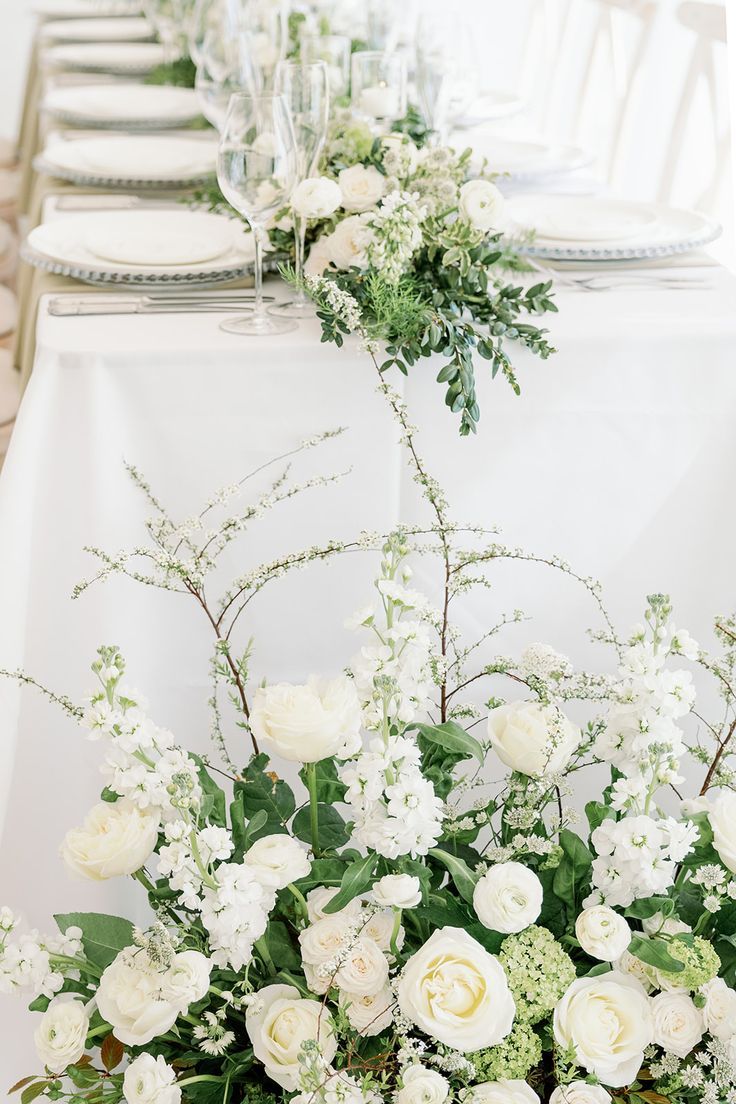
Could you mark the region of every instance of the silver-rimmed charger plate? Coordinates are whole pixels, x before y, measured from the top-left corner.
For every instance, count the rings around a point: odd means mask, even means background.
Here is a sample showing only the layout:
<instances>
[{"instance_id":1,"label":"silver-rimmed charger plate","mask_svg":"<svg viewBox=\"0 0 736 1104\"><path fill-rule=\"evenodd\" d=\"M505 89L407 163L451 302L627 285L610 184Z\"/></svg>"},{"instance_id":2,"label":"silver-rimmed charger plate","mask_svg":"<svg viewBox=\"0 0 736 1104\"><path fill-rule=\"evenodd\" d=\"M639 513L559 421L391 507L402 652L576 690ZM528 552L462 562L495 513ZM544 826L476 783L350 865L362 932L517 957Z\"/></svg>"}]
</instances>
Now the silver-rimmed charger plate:
<instances>
[{"instance_id":1,"label":"silver-rimmed charger plate","mask_svg":"<svg viewBox=\"0 0 736 1104\"><path fill-rule=\"evenodd\" d=\"M117 84L81 85L51 89L41 102L41 110L50 117L73 127L143 132L147 131L180 128L201 119L198 97L193 90L166 86L121 83Z\"/></svg>"},{"instance_id":2,"label":"silver-rimmed charger plate","mask_svg":"<svg viewBox=\"0 0 736 1104\"><path fill-rule=\"evenodd\" d=\"M153 42L128 42L94 43L83 42L79 43L58 43L45 49L42 54L42 64L49 68L80 73L106 74L135 77L145 76L166 60L166 51L161 44Z\"/></svg>"},{"instance_id":3,"label":"silver-rimmed charger plate","mask_svg":"<svg viewBox=\"0 0 736 1104\"><path fill-rule=\"evenodd\" d=\"M206 173L173 179L130 177L121 178L111 175L86 173L69 169L63 169L44 159L41 154L34 159L33 168L39 173L80 186L104 189L110 191L151 191L159 189L172 191L200 186L211 182L216 176L216 172Z\"/></svg>"}]
</instances>

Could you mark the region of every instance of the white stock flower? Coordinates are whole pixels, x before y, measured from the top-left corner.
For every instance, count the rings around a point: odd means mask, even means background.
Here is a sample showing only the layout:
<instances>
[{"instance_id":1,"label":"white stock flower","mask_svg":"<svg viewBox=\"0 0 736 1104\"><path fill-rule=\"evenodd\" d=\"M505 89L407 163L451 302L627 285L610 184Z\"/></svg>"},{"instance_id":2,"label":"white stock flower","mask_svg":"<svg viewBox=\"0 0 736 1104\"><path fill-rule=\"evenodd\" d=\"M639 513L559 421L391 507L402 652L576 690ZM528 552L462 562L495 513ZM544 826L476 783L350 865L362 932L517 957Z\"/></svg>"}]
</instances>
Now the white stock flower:
<instances>
[{"instance_id":1,"label":"white stock flower","mask_svg":"<svg viewBox=\"0 0 736 1104\"><path fill-rule=\"evenodd\" d=\"M363 995L374 995L384 988L388 980L389 969L387 959L379 947L372 939L361 934L360 938L353 943L343 958L335 975L335 983L339 988Z\"/></svg>"},{"instance_id":2,"label":"white stock flower","mask_svg":"<svg viewBox=\"0 0 736 1104\"><path fill-rule=\"evenodd\" d=\"M525 1081L516 1079L501 1079L496 1081L480 1083L472 1087L470 1091L470 1098L471 1104L539 1104L540 1097Z\"/></svg>"},{"instance_id":3,"label":"white stock flower","mask_svg":"<svg viewBox=\"0 0 736 1104\"><path fill-rule=\"evenodd\" d=\"M376 903L384 908L412 909L419 905L422 899L421 884L418 877L407 874L385 875L375 883L372 888L373 897Z\"/></svg>"},{"instance_id":4,"label":"white stock flower","mask_svg":"<svg viewBox=\"0 0 736 1104\"><path fill-rule=\"evenodd\" d=\"M319 1042L324 1062L329 1066L338 1050L331 1016L318 1000L302 999L297 988L288 985L273 984L255 993L256 1000L246 1011L246 1027L252 1043L254 1055L263 1065L268 1076L287 1091L292 1092L297 1089L300 1066L299 1058L303 1042L314 1039Z\"/></svg>"},{"instance_id":5,"label":"white stock flower","mask_svg":"<svg viewBox=\"0 0 736 1104\"><path fill-rule=\"evenodd\" d=\"M340 221L334 231L325 239L320 239L324 244L330 262L343 271L353 267L363 270L369 268L369 262L367 250L369 231L365 215L352 215Z\"/></svg>"},{"instance_id":6,"label":"white stock flower","mask_svg":"<svg viewBox=\"0 0 736 1104\"><path fill-rule=\"evenodd\" d=\"M450 1092L450 1085L447 1079L437 1071L428 1068L416 1062L404 1069L402 1073L402 1086L395 1097L396 1104L443 1104Z\"/></svg>"},{"instance_id":7,"label":"white stock flower","mask_svg":"<svg viewBox=\"0 0 736 1104\"><path fill-rule=\"evenodd\" d=\"M519 862L507 862L492 866L479 880L473 893L473 906L482 924L491 930L506 934L520 932L535 922L542 910L543 892L541 882L535 873Z\"/></svg>"},{"instance_id":8,"label":"white stock flower","mask_svg":"<svg viewBox=\"0 0 736 1104\"><path fill-rule=\"evenodd\" d=\"M600 1085L595 1085L582 1081L575 1081L565 1085L558 1085L550 1095L549 1104L611 1104L611 1095Z\"/></svg>"},{"instance_id":9,"label":"white stock flower","mask_svg":"<svg viewBox=\"0 0 736 1104\"><path fill-rule=\"evenodd\" d=\"M530 776L539 776L558 773L564 769L581 740L580 730L562 713L553 707L545 707L534 701L522 701L507 704L491 711L488 718L488 732L492 746L503 763L515 771Z\"/></svg>"},{"instance_id":10,"label":"white stock flower","mask_svg":"<svg viewBox=\"0 0 736 1104\"><path fill-rule=\"evenodd\" d=\"M434 932L430 938L407 962L398 981L397 990L399 1005L404 1016L433 1038L457 1050L468 1052L496 1045L510 1032L515 1014L515 1006L504 971L499 961L461 928L445 927Z\"/></svg>"},{"instance_id":11,"label":"white stock flower","mask_svg":"<svg viewBox=\"0 0 736 1104\"><path fill-rule=\"evenodd\" d=\"M127 948L120 952L110 965L104 970L96 994L96 1003L101 1016L110 1024L120 1042L132 1046L143 1046L159 1035L165 1034L174 1024L181 1010L177 1004L163 998L162 993L163 978L159 972L152 968L145 955L131 948Z\"/></svg>"},{"instance_id":12,"label":"white stock flower","mask_svg":"<svg viewBox=\"0 0 736 1104\"><path fill-rule=\"evenodd\" d=\"M89 1027L89 1015L82 1000L69 993L54 998L50 1003L35 1031L34 1038L37 1055L45 1068L58 1075L64 1072L68 1066L78 1061L85 1052L85 1043Z\"/></svg>"},{"instance_id":13,"label":"white stock flower","mask_svg":"<svg viewBox=\"0 0 736 1104\"><path fill-rule=\"evenodd\" d=\"M461 216L469 222L474 229L485 232L499 227L503 216L504 204L504 196L491 181L476 179L467 182L460 187L459 208Z\"/></svg>"},{"instance_id":14,"label":"white stock flower","mask_svg":"<svg viewBox=\"0 0 736 1104\"><path fill-rule=\"evenodd\" d=\"M717 798L708 814L714 837L713 842L714 847L724 865L731 871L736 873L736 791L726 791Z\"/></svg>"},{"instance_id":15,"label":"white stock flower","mask_svg":"<svg viewBox=\"0 0 736 1104\"><path fill-rule=\"evenodd\" d=\"M333 914L328 914L324 911L326 906L339 891L339 886L331 887L319 886L310 891L306 897L308 916L310 923L314 923L318 920L325 918L327 915L347 917L348 916L357 917L361 910L360 898L354 898L351 902L338 912Z\"/></svg>"},{"instance_id":16,"label":"white stock flower","mask_svg":"<svg viewBox=\"0 0 736 1104\"><path fill-rule=\"evenodd\" d=\"M613 962L621 957L631 941L631 930L626 920L607 906L601 905L584 909L577 918L575 928L576 936L582 948L588 955L601 961Z\"/></svg>"},{"instance_id":17,"label":"white stock flower","mask_svg":"<svg viewBox=\"0 0 736 1104\"><path fill-rule=\"evenodd\" d=\"M703 1014L695 1005L688 992L681 990L674 990L667 992L661 992L652 998L651 1003L654 1025L654 1043L666 1051L684 1059L702 1039L704 1032Z\"/></svg>"},{"instance_id":18,"label":"white stock flower","mask_svg":"<svg viewBox=\"0 0 736 1104\"><path fill-rule=\"evenodd\" d=\"M342 197L342 206L344 210L354 213L360 213L365 212L376 205L385 193L386 179L374 166L365 166L361 164L356 164L348 168L341 170L338 175L338 181Z\"/></svg>"},{"instance_id":19,"label":"white stock flower","mask_svg":"<svg viewBox=\"0 0 736 1104\"><path fill-rule=\"evenodd\" d=\"M717 977L700 987L700 992L706 1000L702 1009L705 1028L714 1036L724 1041L731 1039L736 1033L736 991L728 986L722 978Z\"/></svg>"},{"instance_id":20,"label":"white stock flower","mask_svg":"<svg viewBox=\"0 0 736 1104\"><path fill-rule=\"evenodd\" d=\"M554 1013L554 1037L563 1048L574 1044L577 1062L606 1086L618 1087L631 1083L636 1077L642 1064L645 1050L653 1041L654 1028L650 1001L643 986L631 976L616 971L599 976L579 978L571 984L559 1002Z\"/></svg>"},{"instance_id":21,"label":"white stock flower","mask_svg":"<svg viewBox=\"0 0 736 1104\"><path fill-rule=\"evenodd\" d=\"M205 955L193 950L187 950L174 955L173 959L162 980L162 995L169 1001L175 1004L183 1011L206 995L209 989L212 963Z\"/></svg>"},{"instance_id":22,"label":"white stock flower","mask_svg":"<svg viewBox=\"0 0 736 1104\"><path fill-rule=\"evenodd\" d=\"M341 204L342 196L341 190L338 184L326 177L306 178L298 184L291 196L291 206L297 214L307 219L326 218L333 214Z\"/></svg>"},{"instance_id":23,"label":"white stock flower","mask_svg":"<svg viewBox=\"0 0 736 1104\"><path fill-rule=\"evenodd\" d=\"M344 989L340 990L338 1000L339 1006L345 1010L350 1025L361 1035L367 1037L378 1034L391 1024L393 1017L393 1007L395 1000L388 985L374 994L366 994L352 993Z\"/></svg>"},{"instance_id":24,"label":"white stock flower","mask_svg":"<svg viewBox=\"0 0 736 1104\"><path fill-rule=\"evenodd\" d=\"M180 1104L182 1092L176 1083L176 1074L172 1067L167 1064L163 1056L154 1057L149 1054L140 1054L126 1069L123 1079L122 1091L127 1104Z\"/></svg>"},{"instance_id":25,"label":"white stock flower","mask_svg":"<svg viewBox=\"0 0 736 1104\"><path fill-rule=\"evenodd\" d=\"M254 695L250 718L250 724L255 738L268 751L290 761L305 763L315 762L340 753L346 745L355 746L360 726L360 710L356 692L351 680L341 676L328 681L311 678L306 685L275 684L257 689Z\"/></svg>"},{"instance_id":26,"label":"white stock flower","mask_svg":"<svg viewBox=\"0 0 736 1104\"><path fill-rule=\"evenodd\" d=\"M150 857L156 845L160 824L159 811L144 812L126 798L115 802L101 802L94 806L85 819L83 826L70 830L65 837L61 849L61 855L67 867L75 874L94 880L101 880L132 874L141 868Z\"/></svg>"},{"instance_id":27,"label":"white stock flower","mask_svg":"<svg viewBox=\"0 0 736 1104\"><path fill-rule=\"evenodd\" d=\"M309 874L311 866L306 850L297 840L286 833L278 833L261 837L246 852L243 860L255 874L260 883L267 888L279 890Z\"/></svg>"}]
</instances>

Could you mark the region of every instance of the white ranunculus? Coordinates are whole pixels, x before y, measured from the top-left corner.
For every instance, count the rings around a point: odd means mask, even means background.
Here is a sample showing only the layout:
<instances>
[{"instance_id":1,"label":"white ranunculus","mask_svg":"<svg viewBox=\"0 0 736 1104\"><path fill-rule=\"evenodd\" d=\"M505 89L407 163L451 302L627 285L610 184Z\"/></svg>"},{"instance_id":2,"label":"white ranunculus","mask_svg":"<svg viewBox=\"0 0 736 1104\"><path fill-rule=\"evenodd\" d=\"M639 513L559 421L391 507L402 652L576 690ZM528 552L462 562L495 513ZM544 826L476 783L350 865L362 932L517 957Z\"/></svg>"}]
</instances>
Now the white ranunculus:
<instances>
[{"instance_id":1,"label":"white ranunculus","mask_svg":"<svg viewBox=\"0 0 736 1104\"><path fill-rule=\"evenodd\" d=\"M496 1045L510 1033L516 1009L504 971L499 961L461 928L445 927L434 932L430 938L407 962L398 981L397 994L402 1013L428 1035L457 1050L468 1052Z\"/></svg>"},{"instance_id":2,"label":"white ranunculus","mask_svg":"<svg viewBox=\"0 0 736 1104\"><path fill-rule=\"evenodd\" d=\"M581 741L581 732L562 713L553 707L545 707L534 701L522 701L507 704L491 711L488 718L488 730L491 743L498 756L505 765L524 775L535 776L557 773L563 770Z\"/></svg>"},{"instance_id":3,"label":"white ranunculus","mask_svg":"<svg viewBox=\"0 0 736 1104\"><path fill-rule=\"evenodd\" d=\"M312 763L340 753L345 745L354 745L360 728L360 708L353 681L341 676L329 681L311 678L307 685L298 686L282 683L259 688L255 691L250 717L250 724L254 737L268 751L290 761Z\"/></svg>"},{"instance_id":4,"label":"white ranunculus","mask_svg":"<svg viewBox=\"0 0 736 1104\"><path fill-rule=\"evenodd\" d=\"M352 943L347 953L342 959L335 976L335 985L350 992L367 995L374 995L383 989L387 983L389 972L388 961L380 948L370 937L362 936Z\"/></svg>"},{"instance_id":5,"label":"white ranunculus","mask_svg":"<svg viewBox=\"0 0 736 1104\"><path fill-rule=\"evenodd\" d=\"M210 978L213 962L204 955L192 949L174 954L172 962L162 981L162 990L164 997L184 1011L192 1004L202 999L207 994L210 984Z\"/></svg>"},{"instance_id":6,"label":"white ranunculus","mask_svg":"<svg viewBox=\"0 0 736 1104\"><path fill-rule=\"evenodd\" d=\"M557 1086L550 1095L549 1104L611 1104L611 1095L600 1085L590 1084L584 1081L575 1081L565 1085Z\"/></svg>"},{"instance_id":7,"label":"white ranunculus","mask_svg":"<svg viewBox=\"0 0 736 1104\"><path fill-rule=\"evenodd\" d=\"M688 992L683 990L674 990L667 992L661 992L651 999L651 1004L654 1023L654 1043L666 1051L684 1059L702 1039L705 1029L702 1012L697 1008Z\"/></svg>"},{"instance_id":8,"label":"white ranunculus","mask_svg":"<svg viewBox=\"0 0 736 1104\"><path fill-rule=\"evenodd\" d=\"M479 880L473 893L473 906L482 924L491 930L506 934L520 932L535 922L541 912L543 900L543 891L541 883L537 875L519 862L505 862L492 866Z\"/></svg>"},{"instance_id":9,"label":"white ranunculus","mask_svg":"<svg viewBox=\"0 0 736 1104\"><path fill-rule=\"evenodd\" d=\"M415 1063L405 1068L402 1074L402 1086L395 1097L396 1104L443 1104L450 1092L450 1085L446 1078L437 1071L426 1067L419 1063Z\"/></svg>"},{"instance_id":10,"label":"white ranunculus","mask_svg":"<svg viewBox=\"0 0 736 1104\"><path fill-rule=\"evenodd\" d=\"M383 876L372 887L373 898L379 906L387 908L410 909L414 908L420 904L422 897L421 884L418 877L407 874L397 874Z\"/></svg>"},{"instance_id":11,"label":"white ranunculus","mask_svg":"<svg viewBox=\"0 0 736 1104\"><path fill-rule=\"evenodd\" d=\"M356 164L348 168L341 170L337 176L342 197L342 206L346 211L354 213L362 213L375 206L385 193L386 179L374 166L365 166L361 164Z\"/></svg>"},{"instance_id":12,"label":"white ranunculus","mask_svg":"<svg viewBox=\"0 0 736 1104\"><path fill-rule=\"evenodd\" d=\"M128 1104L180 1104L182 1092L176 1083L176 1075L174 1069L168 1065L163 1056L154 1057L149 1054L141 1054L126 1069L123 1079L123 1096Z\"/></svg>"},{"instance_id":13,"label":"white ranunculus","mask_svg":"<svg viewBox=\"0 0 736 1104\"><path fill-rule=\"evenodd\" d=\"M691 932L692 928L687 924L674 917L664 917L661 912L657 912L650 917L643 919L642 924L643 930L648 934L674 935Z\"/></svg>"},{"instance_id":14,"label":"white ranunculus","mask_svg":"<svg viewBox=\"0 0 736 1104\"><path fill-rule=\"evenodd\" d=\"M363 270L369 268L369 263L366 247L366 220L364 215L351 215L339 222L334 231L326 239L325 246L331 263L341 270L347 270L353 267Z\"/></svg>"},{"instance_id":15,"label":"white ranunculus","mask_svg":"<svg viewBox=\"0 0 736 1104\"><path fill-rule=\"evenodd\" d=\"M83 1002L72 994L62 994L51 1001L34 1033L34 1040L37 1054L44 1067L57 1075L62 1074L68 1066L79 1061L85 1051L85 1043L89 1027L89 1016Z\"/></svg>"},{"instance_id":16,"label":"white ranunculus","mask_svg":"<svg viewBox=\"0 0 736 1104\"><path fill-rule=\"evenodd\" d=\"M577 938L582 948L588 955L601 961L613 962L619 959L629 945L632 933L627 921L608 906L600 905L584 909L577 918L575 929Z\"/></svg>"},{"instance_id":17,"label":"white ranunculus","mask_svg":"<svg viewBox=\"0 0 736 1104\"><path fill-rule=\"evenodd\" d=\"M361 908L360 899L356 897L337 913L327 914L324 910L327 905L340 890L339 886L331 887L319 886L309 892L306 897L308 917L311 924L328 915L345 917L349 916L356 917L360 914Z\"/></svg>"},{"instance_id":18,"label":"white ranunculus","mask_svg":"<svg viewBox=\"0 0 736 1104\"><path fill-rule=\"evenodd\" d=\"M345 1009L349 1023L358 1033L366 1037L378 1034L391 1024L393 1017L393 1007L395 1000L388 985L375 994L360 994L341 989L339 993L338 1002L340 1006Z\"/></svg>"},{"instance_id":19,"label":"white ranunculus","mask_svg":"<svg viewBox=\"0 0 736 1104\"><path fill-rule=\"evenodd\" d=\"M460 189L459 202L460 215L469 222L474 229L484 232L489 231L500 226L502 220L504 207L504 196L492 182L480 178L466 182Z\"/></svg>"},{"instance_id":20,"label":"white ranunculus","mask_svg":"<svg viewBox=\"0 0 736 1104\"><path fill-rule=\"evenodd\" d=\"M705 1028L714 1036L724 1041L728 1040L736 1036L736 991L728 986L722 978L717 977L700 987L700 992L706 1000L702 1009Z\"/></svg>"},{"instance_id":21,"label":"white ranunculus","mask_svg":"<svg viewBox=\"0 0 736 1104\"><path fill-rule=\"evenodd\" d=\"M554 1037L563 1048L574 1044L578 1063L605 1085L618 1088L635 1080L642 1064L644 1051L653 1041L654 1028L650 1001L643 986L632 976L616 971L598 976L579 978L571 984L559 1002L554 1013Z\"/></svg>"},{"instance_id":22,"label":"white ranunculus","mask_svg":"<svg viewBox=\"0 0 736 1104\"><path fill-rule=\"evenodd\" d=\"M147 966L144 956L136 949L125 948L103 972L96 994L97 1007L103 1019L111 1025L117 1038L124 1044L132 1046L143 1046L156 1037L165 1033L173 1026L181 1010L176 1004L160 998L161 974Z\"/></svg>"},{"instance_id":23,"label":"white ranunculus","mask_svg":"<svg viewBox=\"0 0 736 1104\"><path fill-rule=\"evenodd\" d=\"M307 219L326 218L333 214L341 205L342 195L339 185L325 176L310 178L306 178L298 184L291 196L291 206L297 214Z\"/></svg>"},{"instance_id":24,"label":"white ranunculus","mask_svg":"<svg viewBox=\"0 0 736 1104\"><path fill-rule=\"evenodd\" d=\"M736 791L725 791L714 803L708 815L710 824L713 831L713 845L722 862L731 872L736 873Z\"/></svg>"},{"instance_id":25,"label":"white ranunculus","mask_svg":"<svg viewBox=\"0 0 736 1104\"><path fill-rule=\"evenodd\" d=\"M516 1079L501 1079L496 1081L480 1083L472 1087L470 1091L470 1104L539 1104L540 1097L525 1081Z\"/></svg>"},{"instance_id":26,"label":"white ranunculus","mask_svg":"<svg viewBox=\"0 0 736 1104\"><path fill-rule=\"evenodd\" d=\"M83 826L70 830L65 837L61 849L61 855L67 867L75 874L94 880L101 880L132 874L139 870L151 856L156 845L160 824L160 813L140 809L126 798L113 802L101 802L94 806L85 819Z\"/></svg>"},{"instance_id":27,"label":"white ranunculus","mask_svg":"<svg viewBox=\"0 0 736 1104\"><path fill-rule=\"evenodd\" d=\"M354 920L340 912L335 914L329 914L318 920L301 931L298 935L303 962L316 967L335 958L335 955L343 950L354 926Z\"/></svg>"},{"instance_id":28,"label":"white ranunculus","mask_svg":"<svg viewBox=\"0 0 736 1104\"><path fill-rule=\"evenodd\" d=\"M275 984L267 986L255 994L255 999L246 1012L246 1027L252 1043L255 1057L262 1063L268 1076L287 1091L292 1092L298 1087L299 1059L303 1042L314 1039L319 1042L325 1064L329 1066L338 1050L332 1019L320 1001L302 998L297 988L287 985Z\"/></svg>"},{"instance_id":29,"label":"white ranunculus","mask_svg":"<svg viewBox=\"0 0 736 1104\"><path fill-rule=\"evenodd\" d=\"M329 243L330 235L325 234L318 238L312 245L310 249L304 265L304 275L316 277L322 276L329 267L331 263L331 251Z\"/></svg>"},{"instance_id":30,"label":"white ranunculus","mask_svg":"<svg viewBox=\"0 0 736 1104\"><path fill-rule=\"evenodd\" d=\"M311 869L311 863L305 849L296 839L285 833L278 833L261 837L246 851L243 861L253 870L259 883L267 888L279 890L308 875Z\"/></svg>"}]
</instances>

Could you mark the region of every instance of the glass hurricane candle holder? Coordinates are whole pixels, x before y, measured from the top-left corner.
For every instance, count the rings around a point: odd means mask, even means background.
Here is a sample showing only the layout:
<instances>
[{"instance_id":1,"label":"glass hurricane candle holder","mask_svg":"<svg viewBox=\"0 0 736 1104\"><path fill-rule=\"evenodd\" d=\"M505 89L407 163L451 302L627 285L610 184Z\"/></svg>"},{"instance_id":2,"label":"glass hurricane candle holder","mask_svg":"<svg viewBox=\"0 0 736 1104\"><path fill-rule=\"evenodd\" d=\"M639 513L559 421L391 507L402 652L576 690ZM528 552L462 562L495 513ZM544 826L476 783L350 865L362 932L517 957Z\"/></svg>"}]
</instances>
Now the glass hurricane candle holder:
<instances>
[{"instance_id":1,"label":"glass hurricane candle holder","mask_svg":"<svg viewBox=\"0 0 736 1104\"><path fill-rule=\"evenodd\" d=\"M351 68L352 107L355 112L379 125L385 125L405 115L407 107L407 69L405 56L374 51L353 53Z\"/></svg>"}]
</instances>

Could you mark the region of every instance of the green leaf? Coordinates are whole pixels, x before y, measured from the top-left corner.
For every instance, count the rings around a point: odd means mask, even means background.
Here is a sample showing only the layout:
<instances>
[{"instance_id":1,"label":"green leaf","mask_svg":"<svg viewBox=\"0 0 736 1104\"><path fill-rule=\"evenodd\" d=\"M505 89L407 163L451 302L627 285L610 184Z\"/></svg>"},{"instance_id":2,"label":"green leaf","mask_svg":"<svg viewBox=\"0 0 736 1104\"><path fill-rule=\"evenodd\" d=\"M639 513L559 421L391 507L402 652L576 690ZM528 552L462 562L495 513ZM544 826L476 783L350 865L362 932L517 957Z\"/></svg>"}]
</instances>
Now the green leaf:
<instances>
[{"instance_id":1,"label":"green leaf","mask_svg":"<svg viewBox=\"0 0 736 1104\"><path fill-rule=\"evenodd\" d=\"M189 753L198 765L198 771L199 781L205 796L203 804L203 814L210 822L222 827L226 827L226 797L224 792L210 776L202 759L194 753Z\"/></svg>"},{"instance_id":2,"label":"green leaf","mask_svg":"<svg viewBox=\"0 0 736 1104\"><path fill-rule=\"evenodd\" d=\"M70 927L79 927L82 931L82 942L86 957L94 965L103 969L109 965L121 950L133 944L133 924L122 918L104 914L90 913L55 914L55 919L61 932L65 932Z\"/></svg>"},{"instance_id":3,"label":"green leaf","mask_svg":"<svg viewBox=\"0 0 736 1104\"><path fill-rule=\"evenodd\" d=\"M10 1095L36 1080L36 1075L32 1075L23 1078L14 1084L11 1088L7 1090L7 1095Z\"/></svg>"},{"instance_id":4,"label":"green leaf","mask_svg":"<svg viewBox=\"0 0 736 1104\"><path fill-rule=\"evenodd\" d=\"M351 863L345 871L340 883L340 890L328 903L324 908L324 912L330 914L338 912L348 904L357 896L369 888L378 857L375 853L369 853L368 855Z\"/></svg>"},{"instance_id":5,"label":"green leaf","mask_svg":"<svg viewBox=\"0 0 736 1104\"><path fill-rule=\"evenodd\" d=\"M624 910L626 916L642 920L649 919L658 913L662 913L663 917L668 917L673 914L675 905L673 900L668 897L663 897L651 896L653 897L643 898L635 901Z\"/></svg>"},{"instance_id":6,"label":"green leaf","mask_svg":"<svg viewBox=\"0 0 736 1104\"><path fill-rule=\"evenodd\" d=\"M634 935L628 948L629 952L643 962L657 969L672 973L681 972L684 968L684 964L669 954L666 942L656 939L647 939Z\"/></svg>"},{"instance_id":7,"label":"green leaf","mask_svg":"<svg viewBox=\"0 0 736 1104\"><path fill-rule=\"evenodd\" d=\"M584 887L588 885L592 863L592 855L582 840L574 833L564 828L559 835L559 841L563 851L563 857L555 873L553 881L553 892L568 905L574 906Z\"/></svg>"},{"instance_id":8,"label":"green leaf","mask_svg":"<svg viewBox=\"0 0 736 1104\"><path fill-rule=\"evenodd\" d=\"M265 937L268 948L274 963L281 969L298 971L301 967L301 957L290 936L288 928L282 921L269 921Z\"/></svg>"},{"instance_id":9,"label":"green leaf","mask_svg":"<svg viewBox=\"0 0 736 1104\"><path fill-rule=\"evenodd\" d=\"M332 887L340 885L345 871L346 857L344 852L340 858L317 859L312 861L311 869L308 875L294 883L304 895L317 886L328 886Z\"/></svg>"},{"instance_id":10,"label":"green leaf","mask_svg":"<svg viewBox=\"0 0 736 1104\"><path fill-rule=\"evenodd\" d=\"M350 836L343 818L332 805L321 803L318 803L319 846L320 850L334 850L345 845L349 840ZM292 825L292 830L295 836L308 844L312 843L309 805L304 807L295 815Z\"/></svg>"},{"instance_id":11,"label":"green leaf","mask_svg":"<svg viewBox=\"0 0 736 1104\"><path fill-rule=\"evenodd\" d=\"M31 1102L41 1095L48 1083L47 1081L36 1081L35 1083L27 1085L27 1087L23 1089L20 1099L22 1104L31 1104Z\"/></svg>"},{"instance_id":12,"label":"green leaf","mask_svg":"<svg viewBox=\"0 0 736 1104\"><path fill-rule=\"evenodd\" d=\"M336 761L332 758L320 761L315 764L317 800L331 805L345 800L346 786L338 779ZM298 774L306 788L307 784L307 770L304 766Z\"/></svg>"},{"instance_id":13,"label":"green leaf","mask_svg":"<svg viewBox=\"0 0 736 1104\"><path fill-rule=\"evenodd\" d=\"M485 759L485 754L481 744L456 722L449 721L436 725L417 724L415 727L426 740L463 759L476 758L482 765Z\"/></svg>"},{"instance_id":14,"label":"green leaf","mask_svg":"<svg viewBox=\"0 0 736 1104\"><path fill-rule=\"evenodd\" d=\"M242 794L245 814L250 820L262 809L266 814L269 831L277 831L284 828L293 815L296 807L295 798L290 788L283 780L273 777L264 770L269 761L266 755L262 754L253 758L246 768L242 780L234 784L235 795Z\"/></svg>"},{"instance_id":15,"label":"green leaf","mask_svg":"<svg viewBox=\"0 0 736 1104\"><path fill-rule=\"evenodd\" d=\"M473 873L467 865L464 860L440 848L433 848L429 850L429 854L443 865L448 871L457 889L463 899L472 904L474 889L480 876Z\"/></svg>"},{"instance_id":16,"label":"green leaf","mask_svg":"<svg viewBox=\"0 0 736 1104\"><path fill-rule=\"evenodd\" d=\"M587 817L591 833L607 819L615 819L615 813L610 807L601 802L596 801L592 801L585 804L585 812Z\"/></svg>"}]
</instances>

